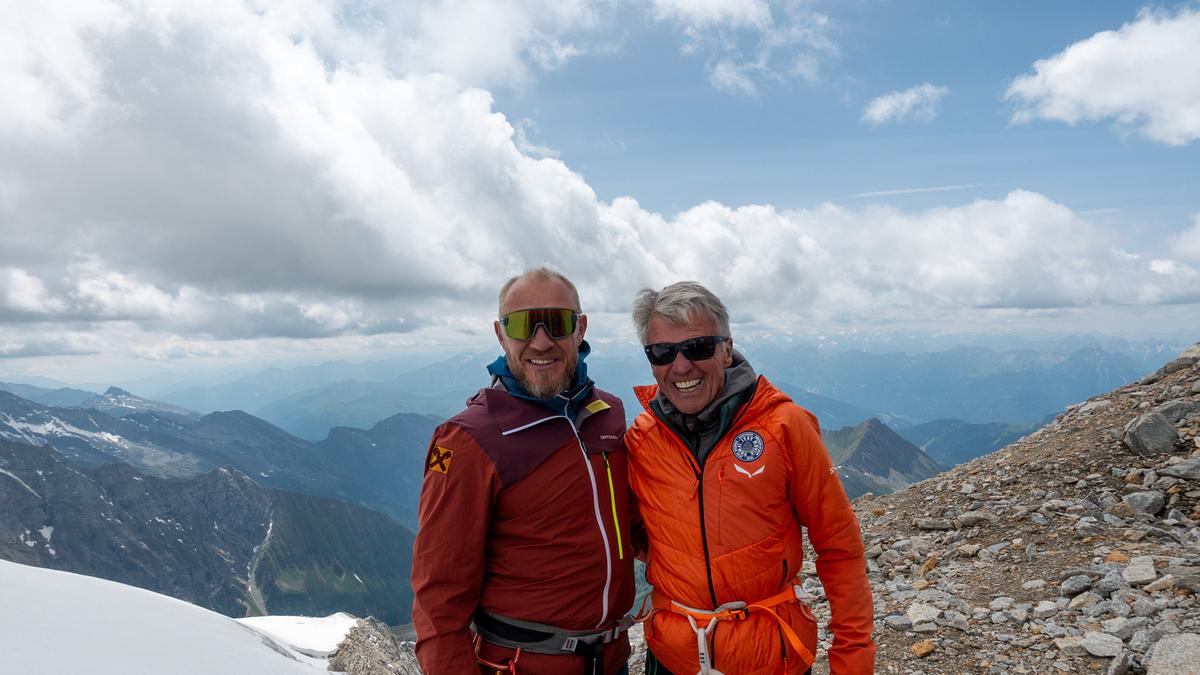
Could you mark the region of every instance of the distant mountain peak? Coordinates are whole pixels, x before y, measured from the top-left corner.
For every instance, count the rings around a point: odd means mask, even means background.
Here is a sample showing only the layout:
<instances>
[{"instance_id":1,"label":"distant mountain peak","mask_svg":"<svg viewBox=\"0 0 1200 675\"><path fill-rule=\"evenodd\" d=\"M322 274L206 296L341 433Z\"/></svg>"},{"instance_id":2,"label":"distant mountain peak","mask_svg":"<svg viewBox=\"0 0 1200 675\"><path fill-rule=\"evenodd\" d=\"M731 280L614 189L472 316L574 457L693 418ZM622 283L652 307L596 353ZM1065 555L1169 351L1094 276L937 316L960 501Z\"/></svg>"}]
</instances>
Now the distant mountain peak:
<instances>
[{"instance_id":1,"label":"distant mountain peak","mask_svg":"<svg viewBox=\"0 0 1200 675\"><path fill-rule=\"evenodd\" d=\"M859 425L861 427L873 431L881 433L887 431L885 432L895 433L878 418L873 417L866 420Z\"/></svg>"},{"instance_id":2,"label":"distant mountain peak","mask_svg":"<svg viewBox=\"0 0 1200 675\"><path fill-rule=\"evenodd\" d=\"M107 397L130 397L139 398L125 390L115 386L111 386L102 394Z\"/></svg>"},{"instance_id":3,"label":"distant mountain peak","mask_svg":"<svg viewBox=\"0 0 1200 675\"><path fill-rule=\"evenodd\" d=\"M855 426L823 432L822 436L835 463L840 469L844 485L852 497L868 491L879 493L892 491L937 474L941 468L919 448L902 437L877 418L871 418Z\"/></svg>"}]
</instances>

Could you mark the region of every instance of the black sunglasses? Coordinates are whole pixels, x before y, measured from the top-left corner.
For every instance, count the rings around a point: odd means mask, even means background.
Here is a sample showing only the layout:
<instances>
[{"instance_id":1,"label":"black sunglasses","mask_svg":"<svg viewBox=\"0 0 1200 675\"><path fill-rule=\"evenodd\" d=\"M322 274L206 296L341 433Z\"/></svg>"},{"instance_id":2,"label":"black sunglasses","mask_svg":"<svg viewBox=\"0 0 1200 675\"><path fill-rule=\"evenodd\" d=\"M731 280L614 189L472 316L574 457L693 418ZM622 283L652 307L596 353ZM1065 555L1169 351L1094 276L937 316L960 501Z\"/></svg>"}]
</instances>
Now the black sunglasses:
<instances>
[{"instance_id":1,"label":"black sunglasses","mask_svg":"<svg viewBox=\"0 0 1200 675\"><path fill-rule=\"evenodd\" d=\"M644 351L650 363L655 366L664 366L673 363L678 352L690 361L700 361L714 357L716 345L729 339L725 336L701 336L675 343L658 343L646 345Z\"/></svg>"},{"instance_id":2,"label":"black sunglasses","mask_svg":"<svg viewBox=\"0 0 1200 675\"><path fill-rule=\"evenodd\" d=\"M538 326L542 326L549 337L556 340L564 338L575 333L580 315L571 308L534 308L513 311L505 314L499 319L506 335L510 338L522 341L531 340Z\"/></svg>"}]
</instances>

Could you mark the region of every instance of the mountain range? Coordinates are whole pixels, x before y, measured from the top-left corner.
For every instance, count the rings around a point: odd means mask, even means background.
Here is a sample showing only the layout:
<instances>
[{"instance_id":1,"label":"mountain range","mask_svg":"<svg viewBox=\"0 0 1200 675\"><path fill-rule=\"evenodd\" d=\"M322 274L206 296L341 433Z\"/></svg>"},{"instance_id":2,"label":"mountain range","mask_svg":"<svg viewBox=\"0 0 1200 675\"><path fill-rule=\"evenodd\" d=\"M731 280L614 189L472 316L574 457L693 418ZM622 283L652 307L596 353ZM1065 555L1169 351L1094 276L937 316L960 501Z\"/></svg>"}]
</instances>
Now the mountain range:
<instances>
[{"instance_id":1,"label":"mountain range","mask_svg":"<svg viewBox=\"0 0 1200 675\"><path fill-rule=\"evenodd\" d=\"M1004 447L1035 430L1041 424L1027 425L1000 423L973 424L959 419L944 419L896 429L899 435L919 448L940 465L948 468L990 453Z\"/></svg>"},{"instance_id":2,"label":"mountain range","mask_svg":"<svg viewBox=\"0 0 1200 675\"><path fill-rule=\"evenodd\" d=\"M1071 403L1122 385L1157 367L1174 353L1153 345L1105 343L1108 349L1086 341L1068 341L1007 351L960 346L938 351L881 353L852 348L807 344L740 344L755 369L786 389L796 400L818 414L825 428L837 428L877 417L896 428L942 419L960 419L969 423L1034 424ZM261 417L301 438L320 440L335 426L368 427L399 410L445 418L458 411L467 397L490 381L484 368L495 352L461 354L406 371L392 362L357 364L333 363L292 368L275 367L222 384L207 386L193 385L149 392L154 398L197 411L240 409ZM634 347L605 343L596 345L588 362L589 373L599 386L623 398L630 419L641 411L631 388L653 381L649 368Z\"/></svg>"},{"instance_id":3,"label":"mountain range","mask_svg":"<svg viewBox=\"0 0 1200 675\"><path fill-rule=\"evenodd\" d=\"M762 372L775 372L777 379L798 384L813 393L869 409L886 411L918 422L954 418L973 423L1002 422L1016 424L1033 424L1073 403L1136 380L1147 370L1128 355L1110 353L1091 345L1066 354L1034 351L997 352L977 347L959 347L941 352L910 354L878 354L862 351L794 350L763 359Z\"/></svg>"},{"instance_id":4,"label":"mountain range","mask_svg":"<svg viewBox=\"0 0 1200 675\"><path fill-rule=\"evenodd\" d=\"M234 617L264 613L322 615L345 610L399 624L409 620L412 595L408 582L413 534L391 518L352 504L290 492L264 489L240 471L221 468L187 479L166 479L142 474L126 464L110 464L82 471L54 449L0 440L0 559L105 578L163 593Z\"/></svg>"},{"instance_id":5,"label":"mountain range","mask_svg":"<svg viewBox=\"0 0 1200 675\"><path fill-rule=\"evenodd\" d=\"M119 408L120 417L94 409L47 406L0 390L0 438L37 445L51 444L71 462L89 468L112 463L126 463L152 476L170 478L189 477L221 467L235 468L265 486L347 501L389 514L415 530L417 501L425 451L438 420L409 413L398 413L367 429L333 429L325 439L316 443L295 437L265 421L241 411L214 412L199 418L158 410L159 403L144 411Z\"/></svg>"}]
</instances>

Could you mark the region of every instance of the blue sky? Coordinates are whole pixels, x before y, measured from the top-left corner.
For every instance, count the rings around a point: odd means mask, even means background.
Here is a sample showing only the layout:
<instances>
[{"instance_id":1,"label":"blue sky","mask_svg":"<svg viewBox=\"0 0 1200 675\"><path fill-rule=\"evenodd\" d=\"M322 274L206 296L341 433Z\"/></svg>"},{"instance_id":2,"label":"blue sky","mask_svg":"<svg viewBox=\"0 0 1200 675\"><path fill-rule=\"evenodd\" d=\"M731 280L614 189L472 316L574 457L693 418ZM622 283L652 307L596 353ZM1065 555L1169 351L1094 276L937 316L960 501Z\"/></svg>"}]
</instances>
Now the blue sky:
<instances>
[{"instance_id":1,"label":"blue sky","mask_svg":"<svg viewBox=\"0 0 1200 675\"><path fill-rule=\"evenodd\" d=\"M1065 124L1053 121L1011 124L1015 104L1003 98L1011 80L1028 72L1035 61L1058 53L1068 45L1137 19L1139 5L1127 2L999 3L923 2L853 2L814 4L829 16L837 52L825 58L819 83L795 78L761 85L753 96L713 88L705 73L711 52L683 53L676 27L629 20L616 49L582 56L530 86L497 90L497 107L515 120L531 119L530 141L555 149L566 163L583 174L602 200L633 194L645 208L671 214L710 199L728 204L769 203L781 207L812 207L824 201L853 202L860 193L945 186L978 186L945 192L886 195L886 202L916 208L967 202L978 197L997 198L1016 188L1037 190L1077 210L1119 210L1120 222L1174 230L1186 226L1197 209L1196 189L1200 152L1194 143L1182 148L1149 143L1115 129L1111 122ZM866 103L878 95L919 85L925 81L949 88L932 121L871 125L861 120ZM745 51L753 51L757 33L741 29L733 34Z\"/></svg>"},{"instance_id":2,"label":"blue sky","mask_svg":"<svg viewBox=\"0 0 1200 675\"><path fill-rule=\"evenodd\" d=\"M64 12L33 2L0 7L0 84L11 102L0 110L0 380L42 375L74 381L289 361L429 354L489 345L496 290L507 277L536 264L561 268L579 284L594 342L624 345L634 339L627 312L637 289L693 278L716 290L734 310L736 335L782 340L845 333L1094 333L1195 339L1200 283L1200 6L1193 1L1146 5L1112 2L994 3L768 0L291 0L133 1L91 0Z\"/></svg>"}]
</instances>

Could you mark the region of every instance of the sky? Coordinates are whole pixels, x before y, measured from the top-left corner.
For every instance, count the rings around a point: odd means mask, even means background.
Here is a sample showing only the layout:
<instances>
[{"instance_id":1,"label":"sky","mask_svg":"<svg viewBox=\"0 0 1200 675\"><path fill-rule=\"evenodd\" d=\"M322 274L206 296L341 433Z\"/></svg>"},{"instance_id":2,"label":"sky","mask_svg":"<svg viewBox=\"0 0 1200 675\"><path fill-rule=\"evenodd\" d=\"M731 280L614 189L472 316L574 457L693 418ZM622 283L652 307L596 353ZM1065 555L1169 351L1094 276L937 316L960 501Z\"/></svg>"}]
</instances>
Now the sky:
<instances>
[{"instance_id":1,"label":"sky","mask_svg":"<svg viewBox=\"0 0 1200 675\"><path fill-rule=\"evenodd\" d=\"M788 338L853 331L1093 332L1129 336L1200 336L1200 2L989 3L785 0L629 0L155 1L87 0L46 3L0 2L0 263L0 380L109 381L171 370L196 372L279 361L423 355L490 344L497 290L506 278L530 266L553 265L579 285L593 342L619 344L634 339L627 311L637 290L692 278L717 291L734 314L734 332Z\"/></svg>"}]
</instances>

